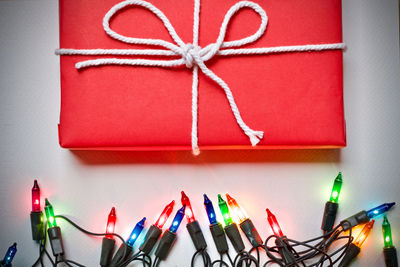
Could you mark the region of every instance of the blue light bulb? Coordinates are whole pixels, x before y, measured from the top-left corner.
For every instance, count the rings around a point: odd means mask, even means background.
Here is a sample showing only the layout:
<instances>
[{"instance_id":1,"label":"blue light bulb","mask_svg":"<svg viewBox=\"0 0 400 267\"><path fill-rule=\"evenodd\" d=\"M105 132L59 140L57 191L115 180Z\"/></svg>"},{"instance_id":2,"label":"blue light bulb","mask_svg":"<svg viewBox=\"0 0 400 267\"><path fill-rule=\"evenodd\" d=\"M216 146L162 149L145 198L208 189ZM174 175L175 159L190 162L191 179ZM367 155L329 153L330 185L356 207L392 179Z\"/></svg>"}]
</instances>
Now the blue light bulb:
<instances>
[{"instance_id":1,"label":"blue light bulb","mask_svg":"<svg viewBox=\"0 0 400 267\"><path fill-rule=\"evenodd\" d=\"M209 221L211 225L213 224L217 224L216 216L215 211L213 207L213 205L209 198L208 198L206 194L204 194L204 203L208 217Z\"/></svg>"},{"instance_id":2,"label":"blue light bulb","mask_svg":"<svg viewBox=\"0 0 400 267\"><path fill-rule=\"evenodd\" d=\"M383 214L388 211L391 207L395 205L395 202L391 202L393 203L385 203L379 206L367 211L367 216L371 219L376 217L382 214Z\"/></svg>"},{"instance_id":3,"label":"blue light bulb","mask_svg":"<svg viewBox=\"0 0 400 267\"><path fill-rule=\"evenodd\" d=\"M142 231L144 227L144 223L145 223L146 218L145 216L142 220L137 223L131 233L129 238L128 239L126 243L128 246L133 247L134 244L137 239Z\"/></svg>"},{"instance_id":4,"label":"blue light bulb","mask_svg":"<svg viewBox=\"0 0 400 267\"><path fill-rule=\"evenodd\" d=\"M186 208L185 204L181 209L178 210L169 229L170 232L175 233L179 227L179 224L180 226L182 220L185 215L185 206Z\"/></svg>"},{"instance_id":5,"label":"blue light bulb","mask_svg":"<svg viewBox=\"0 0 400 267\"><path fill-rule=\"evenodd\" d=\"M17 245L15 242L13 245L9 247L2 262L1 263L2 265L0 266L11 266L12 261L17 251Z\"/></svg>"}]
</instances>

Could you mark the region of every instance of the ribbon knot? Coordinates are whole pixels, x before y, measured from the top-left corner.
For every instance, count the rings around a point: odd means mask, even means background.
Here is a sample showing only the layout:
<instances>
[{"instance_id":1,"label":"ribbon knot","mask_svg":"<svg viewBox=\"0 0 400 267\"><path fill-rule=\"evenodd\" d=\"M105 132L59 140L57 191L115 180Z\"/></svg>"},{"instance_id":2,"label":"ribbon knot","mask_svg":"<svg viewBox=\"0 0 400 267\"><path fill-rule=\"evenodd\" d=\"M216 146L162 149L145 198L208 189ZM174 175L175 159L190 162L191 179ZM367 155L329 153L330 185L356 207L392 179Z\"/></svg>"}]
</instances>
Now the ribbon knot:
<instances>
[{"instance_id":1,"label":"ribbon knot","mask_svg":"<svg viewBox=\"0 0 400 267\"><path fill-rule=\"evenodd\" d=\"M194 64L198 65L197 64L196 62L201 59L200 54L200 50L202 49L198 46L194 46L193 44L189 43L182 48L182 57L187 68L191 68L195 65Z\"/></svg>"},{"instance_id":2,"label":"ribbon knot","mask_svg":"<svg viewBox=\"0 0 400 267\"><path fill-rule=\"evenodd\" d=\"M252 130L243 120L230 89L226 83L205 65L206 61L217 55L221 56L244 55L253 55L275 53L332 50L345 48L344 43L316 44L255 48L236 48L256 41L264 34L268 21L266 13L258 4L248 1L241 1L232 6L226 14L222 23L218 37L215 43L210 44L202 48L198 47L200 0L194 0L193 43L184 43L178 35L168 19L163 12L150 3L142 0L125 0L112 7L103 18L103 28L109 36L119 41L130 44L161 46L165 49L56 49L56 55L131 55L152 56L181 56L181 59L141 59L119 58L102 58L83 61L76 64L77 69L103 65L124 65L158 67L176 67L184 65L193 72L192 95L192 131L191 136L192 150L195 155L199 154L197 131L198 103L198 69L223 89L237 123L249 139L253 146L257 145L263 137L263 132ZM128 6L140 6L149 10L161 20L172 38L176 44L164 40L140 38L123 36L110 28L109 22L116 13ZM261 22L258 30L250 36L235 41L224 41L228 25L233 15L243 8L251 8L260 16Z\"/></svg>"}]
</instances>

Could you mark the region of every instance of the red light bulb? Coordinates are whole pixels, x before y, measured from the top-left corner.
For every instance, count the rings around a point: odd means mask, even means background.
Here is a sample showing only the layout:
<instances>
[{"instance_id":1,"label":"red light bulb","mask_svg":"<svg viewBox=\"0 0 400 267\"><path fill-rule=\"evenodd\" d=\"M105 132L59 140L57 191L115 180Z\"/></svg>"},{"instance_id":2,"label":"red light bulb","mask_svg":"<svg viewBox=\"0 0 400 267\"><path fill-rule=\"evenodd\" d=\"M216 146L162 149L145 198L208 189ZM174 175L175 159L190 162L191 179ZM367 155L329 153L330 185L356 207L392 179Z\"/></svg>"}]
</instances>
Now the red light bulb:
<instances>
[{"instance_id":1,"label":"red light bulb","mask_svg":"<svg viewBox=\"0 0 400 267\"><path fill-rule=\"evenodd\" d=\"M108 216L107 224L106 229L106 234L108 234L104 237L111 239L113 239L113 235L112 234L114 233L116 221L116 216L115 207L112 207L112 208Z\"/></svg>"},{"instance_id":2,"label":"red light bulb","mask_svg":"<svg viewBox=\"0 0 400 267\"><path fill-rule=\"evenodd\" d=\"M267 216L267 218L272 230L276 236L283 237L283 233L277 220L274 214L269 211L271 210L267 209L266 210L268 218Z\"/></svg>"},{"instance_id":3,"label":"red light bulb","mask_svg":"<svg viewBox=\"0 0 400 267\"><path fill-rule=\"evenodd\" d=\"M175 201L174 200L166 206L162 212L158 219L154 225L160 229L164 226L165 222L167 221L173 210L174 205Z\"/></svg>"},{"instance_id":4,"label":"red light bulb","mask_svg":"<svg viewBox=\"0 0 400 267\"><path fill-rule=\"evenodd\" d=\"M38 185L37 180L34 180L34 184L32 190L32 211L35 212L39 212L41 211L40 204L40 189Z\"/></svg>"},{"instance_id":5,"label":"red light bulb","mask_svg":"<svg viewBox=\"0 0 400 267\"><path fill-rule=\"evenodd\" d=\"M181 202L183 206L186 206L185 213L187 219L187 223L191 223L195 221L194 213L193 212L190 201L186 194L185 195L184 191L181 191Z\"/></svg>"}]
</instances>

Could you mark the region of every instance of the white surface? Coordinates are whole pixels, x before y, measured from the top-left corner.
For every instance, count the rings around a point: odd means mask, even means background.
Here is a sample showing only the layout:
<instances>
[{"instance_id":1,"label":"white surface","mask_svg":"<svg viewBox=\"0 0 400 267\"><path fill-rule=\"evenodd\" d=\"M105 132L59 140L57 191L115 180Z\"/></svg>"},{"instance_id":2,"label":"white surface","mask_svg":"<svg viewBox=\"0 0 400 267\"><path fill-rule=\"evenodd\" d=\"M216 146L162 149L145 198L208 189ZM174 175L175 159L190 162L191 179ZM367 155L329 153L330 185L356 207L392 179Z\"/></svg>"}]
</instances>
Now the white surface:
<instances>
[{"instance_id":1,"label":"white surface","mask_svg":"<svg viewBox=\"0 0 400 267\"><path fill-rule=\"evenodd\" d=\"M208 193L216 205L216 194L230 192L246 209L263 238L270 234L264 210L267 206L275 212L286 234L291 237L301 239L318 235L324 203L328 198L334 176L341 170L344 175L344 184L340 199L339 219L363 209L385 202L394 201L400 203L400 138L400 112L398 107L400 102L398 4L395 0L363 0L343 1L343 20L344 40L348 47L344 55L344 78L348 147L341 150L204 152L195 160L190 153L178 152L71 152L58 147L57 130L60 94L59 85L59 58L52 53L58 46L58 12L57 1L51 0L32 1L4 0L0 3L0 152L0 258L13 241L18 241L18 251L13 266L29 266L36 259L38 247L31 239L29 216L30 208L30 191L34 177L38 178L43 192L54 204L56 212L68 215L84 226L95 231L103 231L108 212L114 204L117 209L117 231L127 236L135 223L143 216L148 216L148 223L152 223L165 204L172 199L179 201L181 188L185 190L191 199L194 211L209 242L209 251L214 259L216 254L208 229L207 219L202 203L202 193ZM61 221L67 257L97 267L100 253L100 239L85 236ZM364 246L358 260L351 266L383 266L381 228L380 218L373 232ZM194 249L183 224L179 231L178 240L164 266L187 266ZM400 248L400 220L399 207L389 212L395 244Z\"/></svg>"}]
</instances>

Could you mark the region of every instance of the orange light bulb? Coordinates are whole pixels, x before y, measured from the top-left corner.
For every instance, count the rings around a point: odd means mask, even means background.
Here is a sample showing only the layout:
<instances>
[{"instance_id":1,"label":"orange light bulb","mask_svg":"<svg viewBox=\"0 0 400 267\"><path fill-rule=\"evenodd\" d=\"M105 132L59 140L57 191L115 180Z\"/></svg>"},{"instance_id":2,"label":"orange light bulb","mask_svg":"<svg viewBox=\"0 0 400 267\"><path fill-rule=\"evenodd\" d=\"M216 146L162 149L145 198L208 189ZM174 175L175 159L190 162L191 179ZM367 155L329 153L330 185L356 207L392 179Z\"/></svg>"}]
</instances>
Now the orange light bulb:
<instances>
[{"instance_id":1,"label":"orange light bulb","mask_svg":"<svg viewBox=\"0 0 400 267\"><path fill-rule=\"evenodd\" d=\"M369 234L373 227L375 220L372 220L364 226L360 233L357 237L355 241L353 242L357 247L361 248L361 247L367 238Z\"/></svg>"},{"instance_id":2,"label":"orange light bulb","mask_svg":"<svg viewBox=\"0 0 400 267\"><path fill-rule=\"evenodd\" d=\"M232 212L231 213L238 218L239 222L240 223L241 223L247 219L248 219L248 217L246 213L242 207L237 203L237 201L228 194L226 194L228 204Z\"/></svg>"}]
</instances>

